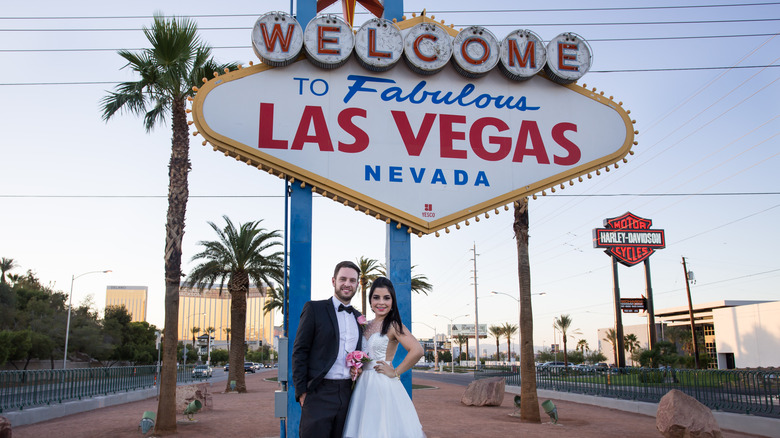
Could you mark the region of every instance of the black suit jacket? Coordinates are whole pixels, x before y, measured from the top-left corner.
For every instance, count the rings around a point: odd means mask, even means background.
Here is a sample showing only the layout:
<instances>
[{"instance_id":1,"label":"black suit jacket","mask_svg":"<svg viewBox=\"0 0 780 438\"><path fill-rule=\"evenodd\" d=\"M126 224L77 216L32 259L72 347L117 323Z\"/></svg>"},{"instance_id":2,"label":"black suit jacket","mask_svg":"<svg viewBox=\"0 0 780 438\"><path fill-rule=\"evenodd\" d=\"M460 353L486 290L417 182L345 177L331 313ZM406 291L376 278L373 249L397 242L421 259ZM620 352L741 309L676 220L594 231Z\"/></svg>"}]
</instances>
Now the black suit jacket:
<instances>
[{"instance_id":1,"label":"black suit jacket","mask_svg":"<svg viewBox=\"0 0 780 438\"><path fill-rule=\"evenodd\" d=\"M295 400L299 400L301 395L317 388L324 377L336 361L338 355L339 337L338 322L331 298L324 300L307 302L303 307L292 353L292 376L295 389ZM359 335L356 349L360 350L362 346L363 327L358 323L358 331ZM361 314L355 309L352 314L357 319Z\"/></svg>"}]
</instances>

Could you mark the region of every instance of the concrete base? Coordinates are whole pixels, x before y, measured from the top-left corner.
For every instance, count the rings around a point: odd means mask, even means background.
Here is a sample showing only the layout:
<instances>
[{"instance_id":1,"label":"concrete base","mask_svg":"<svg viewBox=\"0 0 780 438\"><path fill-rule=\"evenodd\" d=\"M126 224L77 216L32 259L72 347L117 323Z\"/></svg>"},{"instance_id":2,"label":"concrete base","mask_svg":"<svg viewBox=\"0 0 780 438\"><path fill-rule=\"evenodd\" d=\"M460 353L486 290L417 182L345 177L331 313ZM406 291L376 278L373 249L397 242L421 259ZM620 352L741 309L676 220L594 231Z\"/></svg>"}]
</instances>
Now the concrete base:
<instances>
[{"instance_id":1,"label":"concrete base","mask_svg":"<svg viewBox=\"0 0 780 438\"><path fill-rule=\"evenodd\" d=\"M652 417L657 415L658 403L641 402L605 397L592 396L580 394L547 390L537 390L537 396L539 400L546 399L554 399L592 405L641 414ZM780 437L780 419L743 414L725 412L713 410L712 412L721 429L747 433L770 437ZM513 394L520 394L520 387L506 385L505 392Z\"/></svg>"},{"instance_id":2,"label":"concrete base","mask_svg":"<svg viewBox=\"0 0 780 438\"><path fill-rule=\"evenodd\" d=\"M27 408L23 410L2 412L2 416L8 418L13 427L36 423L105 407L131 402L148 399L157 395L157 388L153 387L147 389L105 396L94 397L86 399L69 401L59 404L53 404L39 407Z\"/></svg>"}]
</instances>

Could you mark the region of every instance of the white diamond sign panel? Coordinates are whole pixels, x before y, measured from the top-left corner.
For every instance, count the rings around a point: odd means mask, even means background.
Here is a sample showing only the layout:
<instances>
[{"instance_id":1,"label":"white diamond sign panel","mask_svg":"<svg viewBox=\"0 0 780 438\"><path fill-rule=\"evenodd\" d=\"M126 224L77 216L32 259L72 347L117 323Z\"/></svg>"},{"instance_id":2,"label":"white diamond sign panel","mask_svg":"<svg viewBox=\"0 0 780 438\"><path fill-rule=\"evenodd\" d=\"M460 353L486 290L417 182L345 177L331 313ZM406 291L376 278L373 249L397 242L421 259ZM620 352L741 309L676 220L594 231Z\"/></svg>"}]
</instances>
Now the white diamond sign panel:
<instances>
[{"instance_id":1,"label":"white diamond sign panel","mask_svg":"<svg viewBox=\"0 0 780 438\"><path fill-rule=\"evenodd\" d=\"M451 65L434 75L422 76L402 65L381 73L367 70L351 57L344 67L320 70L304 59L282 68L258 65L221 75L199 89L193 104L193 117L199 132L215 149L262 169L310 185L317 192L383 220L392 219L417 234L427 234L617 162L628 154L634 138L632 123L626 112L609 98L576 85L559 85L539 74L524 82L511 81L497 68L477 79L465 79Z\"/></svg>"}]
</instances>

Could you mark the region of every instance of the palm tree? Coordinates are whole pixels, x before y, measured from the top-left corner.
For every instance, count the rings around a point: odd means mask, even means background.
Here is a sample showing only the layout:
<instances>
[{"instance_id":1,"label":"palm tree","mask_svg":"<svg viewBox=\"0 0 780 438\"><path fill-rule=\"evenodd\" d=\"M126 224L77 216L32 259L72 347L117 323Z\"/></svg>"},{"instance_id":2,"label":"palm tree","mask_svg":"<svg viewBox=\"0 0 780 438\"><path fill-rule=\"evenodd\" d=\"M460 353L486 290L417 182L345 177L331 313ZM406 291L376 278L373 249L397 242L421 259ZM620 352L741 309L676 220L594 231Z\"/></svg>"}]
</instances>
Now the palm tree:
<instances>
[{"instance_id":1,"label":"palm tree","mask_svg":"<svg viewBox=\"0 0 780 438\"><path fill-rule=\"evenodd\" d=\"M259 227L260 221L254 221L242 224L237 228L227 216L223 216L226 225L223 230L210 221L209 224L219 237L217 241L199 241L199 245L203 246L203 251L193 256L191 261L202 261L189 274L188 281L202 291L218 282L220 295L226 280L231 300L231 326L233 335L229 357L229 374L226 384L226 390L230 390L230 381L235 381L239 393L247 392L243 365L244 359L244 345L246 326L247 296L251 281L259 288L263 283L270 284L270 278L277 278L282 270L282 253L263 254L282 244L277 240L280 236L278 231L269 231Z\"/></svg>"},{"instance_id":2,"label":"palm tree","mask_svg":"<svg viewBox=\"0 0 780 438\"><path fill-rule=\"evenodd\" d=\"M468 360L468 338L467 336L462 334L458 334L455 339L457 343L459 346L459 350L460 352L458 358L458 363L460 364L463 351L463 344L466 344L467 347L466 352L466 356Z\"/></svg>"},{"instance_id":3,"label":"palm tree","mask_svg":"<svg viewBox=\"0 0 780 438\"><path fill-rule=\"evenodd\" d=\"M634 360L633 355L634 351L640 348L640 344L635 334L631 333L624 336L624 347L630 354L632 361L632 365L634 364Z\"/></svg>"},{"instance_id":4,"label":"palm tree","mask_svg":"<svg viewBox=\"0 0 780 438\"><path fill-rule=\"evenodd\" d=\"M120 111L143 116L145 129L150 132L158 122L165 122L166 114L170 114L173 133L169 166L168 212L166 222L165 263L165 299L164 336L166 340L163 349L160 393L155 431L159 433L172 433L176 431L176 349L178 338L178 302L181 273L182 244L188 195L188 173L191 167L189 157L189 131L185 109L187 98L194 95L193 87L201 84L201 78L212 77L215 72L236 68L236 64L217 64L211 56L211 49L200 41L195 23L187 19L166 18L156 13L151 28L144 27L143 31L152 47L136 53L121 49L118 54L126 60L129 68L141 77L138 81L121 83L101 101L102 118L107 121Z\"/></svg>"},{"instance_id":5,"label":"palm tree","mask_svg":"<svg viewBox=\"0 0 780 438\"><path fill-rule=\"evenodd\" d=\"M514 203L514 212L513 231L517 246L519 287L520 295L520 361L521 395L523 402L520 409L521 420L527 422L541 423L538 398L536 387L536 369L534 361L533 336L533 319L531 297L530 262L529 251L529 227L528 198L524 198Z\"/></svg>"},{"instance_id":6,"label":"palm tree","mask_svg":"<svg viewBox=\"0 0 780 438\"><path fill-rule=\"evenodd\" d=\"M278 284L275 287L267 289L265 304L263 305L264 315L276 310L282 311L284 307L284 291L283 286Z\"/></svg>"},{"instance_id":7,"label":"palm tree","mask_svg":"<svg viewBox=\"0 0 780 438\"><path fill-rule=\"evenodd\" d=\"M365 315L367 311L367 298L366 294L371 282L377 277L381 266L378 260L367 258L362 256L357 260L357 264L360 269L360 275L359 280L361 292L362 313Z\"/></svg>"},{"instance_id":8,"label":"palm tree","mask_svg":"<svg viewBox=\"0 0 780 438\"><path fill-rule=\"evenodd\" d=\"M228 354L230 351L230 338L231 328L229 327L225 327L227 328L223 328L223 332L224 331L226 335L226 339L228 344Z\"/></svg>"},{"instance_id":9,"label":"palm tree","mask_svg":"<svg viewBox=\"0 0 780 438\"><path fill-rule=\"evenodd\" d=\"M210 361L211 355L211 339L216 330L214 327L210 326L205 329L207 336L208 334L207 345L207 365L211 365Z\"/></svg>"},{"instance_id":10,"label":"palm tree","mask_svg":"<svg viewBox=\"0 0 780 438\"><path fill-rule=\"evenodd\" d=\"M511 338L518 330L517 326L509 323L505 323L502 327L502 331L504 336L506 337L508 350L507 351L507 360L511 360Z\"/></svg>"},{"instance_id":11,"label":"palm tree","mask_svg":"<svg viewBox=\"0 0 780 438\"><path fill-rule=\"evenodd\" d=\"M618 363L617 358L617 337L615 328L609 328L606 333L606 337L602 339L609 343L612 345L614 362L617 366Z\"/></svg>"},{"instance_id":12,"label":"palm tree","mask_svg":"<svg viewBox=\"0 0 780 438\"><path fill-rule=\"evenodd\" d=\"M500 339L503 335L503 327L499 326L491 326L487 329L491 335L495 337L496 341L496 359L500 361L500 354L499 343Z\"/></svg>"},{"instance_id":13,"label":"palm tree","mask_svg":"<svg viewBox=\"0 0 780 438\"><path fill-rule=\"evenodd\" d=\"M0 261L0 283L6 283L6 273L11 270L18 266L14 260L10 258L2 258Z\"/></svg>"},{"instance_id":14,"label":"palm tree","mask_svg":"<svg viewBox=\"0 0 780 438\"><path fill-rule=\"evenodd\" d=\"M583 339L580 339L577 343L577 345L575 351L580 350L582 351L583 356L585 355L586 351L589 351L589 346L587 340Z\"/></svg>"},{"instance_id":15,"label":"palm tree","mask_svg":"<svg viewBox=\"0 0 780 438\"><path fill-rule=\"evenodd\" d=\"M411 281L411 290L416 293L421 293L427 295L433 289L433 285L428 282L427 276L420 274L413 274ZM416 265L411 267L412 272L416 266Z\"/></svg>"},{"instance_id":16,"label":"palm tree","mask_svg":"<svg viewBox=\"0 0 780 438\"><path fill-rule=\"evenodd\" d=\"M412 273L411 284L411 291L417 293L421 293L426 295L431 291L433 287L428 281L427 276L420 274L416 274L416 275ZM377 270L381 276L389 278L385 265L381 264ZM411 271L413 272L416 266L416 265L411 266Z\"/></svg>"},{"instance_id":17,"label":"palm tree","mask_svg":"<svg viewBox=\"0 0 780 438\"><path fill-rule=\"evenodd\" d=\"M561 332L562 336L563 345L564 361L564 368L568 370L568 358L567 343L568 333L570 329L572 321L570 315L565 314L554 320L554 326ZM572 331L572 334L579 334L579 329Z\"/></svg>"},{"instance_id":18,"label":"palm tree","mask_svg":"<svg viewBox=\"0 0 780 438\"><path fill-rule=\"evenodd\" d=\"M193 326L190 330L192 334L192 341L193 350L194 350L196 345L196 341L197 335L201 332L201 328L196 326L194 328Z\"/></svg>"}]
</instances>

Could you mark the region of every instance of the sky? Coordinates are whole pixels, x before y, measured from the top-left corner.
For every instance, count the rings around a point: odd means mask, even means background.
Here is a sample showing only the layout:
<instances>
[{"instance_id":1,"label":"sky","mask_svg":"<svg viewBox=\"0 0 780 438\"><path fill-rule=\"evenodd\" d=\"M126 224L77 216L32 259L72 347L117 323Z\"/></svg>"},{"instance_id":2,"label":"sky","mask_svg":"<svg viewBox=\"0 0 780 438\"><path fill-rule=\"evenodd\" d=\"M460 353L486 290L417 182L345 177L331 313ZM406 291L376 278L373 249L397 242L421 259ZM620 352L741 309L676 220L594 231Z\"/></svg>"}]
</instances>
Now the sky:
<instances>
[{"instance_id":1,"label":"sky","mask_svg":"<svg viewBox=\"0 0 780 438\"><path fill-rule=\"evenodd\" d=\"M690 289L694 304L723 300L777 300L780 295L780 230L780 134L779 2L758 2L743 6L734 1L690 2L653 1L532 2L484 1L485 11L471 1L404 1L406 16L423 11L457 27L485 25L500 39L519 27L533 30L546 41L563 32L576 32L591 44L593 55L592 69L578 82L616 97L635 120L637 146L621 168L529 202L531 281L533 295L534 343L538 348L553 343L553 319L567 313L580 333L571 340L585 339L593 349L599 342L597 329L613 326L613 284L610 257L592 246L592 229L603 226L603 220L630 212L653 221L653 228L665 230L666 247L650 257L655 309L687 305L682 257L696 278ZM171 132L166 124L147 134L139 117L121 114L106 123L100 118L99 101L120 81L136 80L115 51L148 47L140 27L150 24L153 12L194 18L218 61L259 62L251 48L251 29L257 17L272 10L290 11L289 1L229 2L140 0L133 2L13 2L5 6L0 28L0 255L18 263L17 274L30 269L46 284L68 293L73 276L110 269L112 274L86 274L73 281L73 302L78 303L89 297L102 311L107 284L149 287L148 321L160 327L163 321L165 216ZM413 273L425 275L433 286L431 294L413 296L411 329L418 338L446 332L448 322L475 323L475 276L479 324L517 323L517 256L511 210L440 236L411 237ZM223 223L223 214L240 223L259 219L267 230L284 230L283 181L201 146L198 136L191 141L190 195L183 248L184 272L189 272L200 241L216 237L207 222ZM319 196L314 197L312 299L331 296L332 267L338 262L364 256L384 261L386 224ZM639 266L619 268L621 297L640 297L645 291L644 268ZM623 313L623 325L646 324L646 317ZM480 342L487 349L496 342L490 337ZM356 24L368 19L366 13L356 15Z\"/></svg>"}]
</instances>

